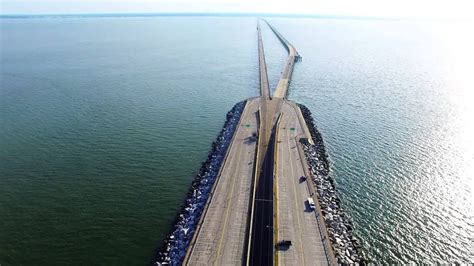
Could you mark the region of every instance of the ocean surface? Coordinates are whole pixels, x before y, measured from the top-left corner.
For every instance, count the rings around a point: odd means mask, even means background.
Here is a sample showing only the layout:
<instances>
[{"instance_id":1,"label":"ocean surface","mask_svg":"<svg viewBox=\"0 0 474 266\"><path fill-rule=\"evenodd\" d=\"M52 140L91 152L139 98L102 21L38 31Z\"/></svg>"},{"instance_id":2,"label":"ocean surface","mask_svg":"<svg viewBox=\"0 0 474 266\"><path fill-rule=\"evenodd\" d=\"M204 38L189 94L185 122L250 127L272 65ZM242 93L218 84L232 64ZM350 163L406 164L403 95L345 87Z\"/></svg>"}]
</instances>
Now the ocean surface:
<instances>
[{"instance_id":1,"label":"ocean surface","mask_svg":"<svg viewBox=\"0 0 474 266\"><path fill-rule=\"evenodd\" d=\"M258 71L256 19L248 17L59 17L0 19L0 265L37 264L41 265L90 264L140 265L148 263L170 229L193 178L224 122L226 112L239 100L258 95ZM331 169L347 212L352 218L369 258L378 263L419 263L474 262L474 142L474 91L474 43L469 22L279 18L267 19L297 48L304 60L296 64L289 98L309 107L325 140L331 163ZM262 28L271 86L275 87L287 53L267 27Z\"/></svg>"}]
</instances>

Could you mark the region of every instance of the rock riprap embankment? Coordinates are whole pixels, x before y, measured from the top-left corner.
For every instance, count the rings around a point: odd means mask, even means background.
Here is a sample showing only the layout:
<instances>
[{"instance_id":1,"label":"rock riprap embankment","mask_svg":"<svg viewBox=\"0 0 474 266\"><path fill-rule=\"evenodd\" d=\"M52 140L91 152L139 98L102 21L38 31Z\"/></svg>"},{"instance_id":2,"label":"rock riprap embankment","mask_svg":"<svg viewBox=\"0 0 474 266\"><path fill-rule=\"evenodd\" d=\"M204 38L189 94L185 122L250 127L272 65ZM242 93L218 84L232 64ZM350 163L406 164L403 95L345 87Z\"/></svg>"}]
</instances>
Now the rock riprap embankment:
<instances>
[{"instance_id":1,"label":"rock riprap embankment","mask_svg":"<svg viewBox=\"0 0 474 266\"><path fill-rule=\"evenodd\" d=\"M223 128L216 139L213 143L207 159L202 165L192 184L182 210L176 220L173 230L164 241L164 245L160 252L158 252L155 262L156 265L180 265L185 257L187 249L195 231L213 186L225 157L226 153L238 124L245 105L247 101L243 101L236 104L227 114L227 118Z\"/></svg>"},{"instance_id":2,"label":"rock riprap embankment","mask_svg":"<svg viewBox=\"0 0 474 266\"><path fill-rule=\"evenodd\" d=\"M307 141L301 141L304 147L304 151L310 170L315 188L317 192L318 200L325 223L332 248L339 264L367 264L363 250L358 240L354 235L352 223L349 217L344 213L339 196L336 189L335 182L330 175L328 158L322 137L315 124L309 109L303 105L299 105L309 129L313 140L315 144L311 144Z\"/></svg>"}]
</instances>

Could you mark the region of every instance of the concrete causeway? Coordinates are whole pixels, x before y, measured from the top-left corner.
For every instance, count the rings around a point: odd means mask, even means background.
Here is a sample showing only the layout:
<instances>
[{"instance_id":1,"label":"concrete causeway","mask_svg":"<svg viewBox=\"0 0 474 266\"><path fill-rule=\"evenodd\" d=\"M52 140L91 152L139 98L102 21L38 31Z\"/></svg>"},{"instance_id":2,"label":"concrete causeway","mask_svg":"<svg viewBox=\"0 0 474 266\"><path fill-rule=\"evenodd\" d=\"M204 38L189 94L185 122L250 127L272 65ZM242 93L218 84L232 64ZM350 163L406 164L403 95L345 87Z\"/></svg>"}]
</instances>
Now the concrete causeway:
<instances>
[{"instance_id":1,"label":"concrete causeway","mask_svg":"<svg viewBox=\"0 0 474 266\"><path fill-rule=\"evenodd\" d=\"M279 124L277 141L275 178L276 180L275 191L277 200L276 217L276 226L277 240L291 240L293 244L291 249L276 252L275 264L281 265L324 265L328 264L317 220L314 211L310 210L307 204L307 198L311 196L312 190L309 181L300 181L300 176L309 176L306 172L307 167L304 155L301 151L302 147L299 141L302 138L311 138L308 130L304 121L301 117L301 113L298 107L293 102L285 101L282 108L282 117ZM313 201L317 202L316 197Z\"/></svg>"},{"instance_id":2,"label":"concrete causeway","mask_svg":"<svg viewBox=\"0 0 474 266\"><path fill-rule=\"evenodd\" d=\"M248 100L214 186L187 252L183 264L189 265L327 265L329 261L334 261L333 254L325 251L322 234L326 229L317 212L310 210L307 204L308 197L314 197L314 203L318 202L309 179L308 168L300 139L305 138L311 142L311 136L300 109L296 104L286 99L294 65L301 57L296 50L275 28L265 21L288 51L288 58L274 95L270 93L260 22L257 26L259 59L260 87L261 96ZM290 240L293 244L288 248L276 248L276 244L282 240ZM300 176L307 176L309 181L300 181Z\"/></svg>"},{"instance_id":3,"label":"concrete causeway","mask_svg":"<svg viewBox=\"0 0 474 266\"><path fill-rule=\"evenodd\" d=\"M240 124L235 133L232 144L228 151L226 158L214 187L206 212L196 232L184 262L190 265L241 265L244 258L247 229L251 188L256 149L256 134L258 129L257 116L259 104L259 98L248 100L241 117Z\"/></svg>"}]
</instances>

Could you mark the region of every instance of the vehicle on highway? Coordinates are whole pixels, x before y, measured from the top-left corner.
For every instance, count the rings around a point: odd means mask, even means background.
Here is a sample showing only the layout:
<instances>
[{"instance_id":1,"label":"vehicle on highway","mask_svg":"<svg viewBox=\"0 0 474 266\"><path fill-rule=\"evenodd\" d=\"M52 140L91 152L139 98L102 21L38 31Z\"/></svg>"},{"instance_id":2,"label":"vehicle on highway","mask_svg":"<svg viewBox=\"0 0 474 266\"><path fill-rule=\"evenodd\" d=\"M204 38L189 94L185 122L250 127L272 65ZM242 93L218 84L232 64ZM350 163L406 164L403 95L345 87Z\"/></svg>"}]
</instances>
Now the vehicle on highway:
<instances>
[{"instance_id":1,"label":"vehicle on highway","mask_svg":"<svg viewBox=\"0 0 474 266\"><path fill-rule=\"evenodd\" d=\"M278 246L276 247L285 248L289 248L292 244L293 243L289 240L283 240L279 241L276 245Z\"/></svg>"},{"instance_id":2,"label":"vehicle on highway","mask_svg":"<svg viewBox=\"0 0 474 266\"><path fill-rule=\"evenodd\" d=\"M313 198L309 197L307 199L308 205L310 209L311 210L315 210L316 208L315 209L315 204Z\"/></svg>"}]
</instances>

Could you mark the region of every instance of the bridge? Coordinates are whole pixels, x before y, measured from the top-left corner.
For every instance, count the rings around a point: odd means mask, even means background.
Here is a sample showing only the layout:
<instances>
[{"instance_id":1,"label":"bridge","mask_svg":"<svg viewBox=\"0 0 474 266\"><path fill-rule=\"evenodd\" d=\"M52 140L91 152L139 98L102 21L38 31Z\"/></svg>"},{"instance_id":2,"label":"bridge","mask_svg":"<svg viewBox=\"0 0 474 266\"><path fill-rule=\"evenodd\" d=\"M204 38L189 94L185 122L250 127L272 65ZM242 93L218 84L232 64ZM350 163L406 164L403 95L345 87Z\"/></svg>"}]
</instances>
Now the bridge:
<instances>
[{"instance_id":1,"label":"bridge","mask_svg":"<svg viewBox=\"0 0 474 266\"><path fill-rule=\"evenodd\" d=\"M257 26L260 82L260 97L248 99L239 123L223 163L184 260L184 265L316 265L334 264L335 257L328 243L327 232L319 206L312 212L307 205L307 197L314 197L314 202L318 202L311 179L300 183L299 176L310 176L300 139L313 141L300 109L297 104L287 99L288 90L295 63L301 60L299 53L272 25L263 20L285 47L288 52L288 57L273 97L269 85L260 22ZM275 248L280 240L290 240L293 244L288 248Z\"/></svg>"}]
</instances>

